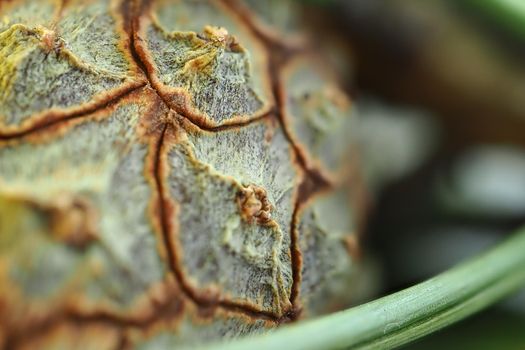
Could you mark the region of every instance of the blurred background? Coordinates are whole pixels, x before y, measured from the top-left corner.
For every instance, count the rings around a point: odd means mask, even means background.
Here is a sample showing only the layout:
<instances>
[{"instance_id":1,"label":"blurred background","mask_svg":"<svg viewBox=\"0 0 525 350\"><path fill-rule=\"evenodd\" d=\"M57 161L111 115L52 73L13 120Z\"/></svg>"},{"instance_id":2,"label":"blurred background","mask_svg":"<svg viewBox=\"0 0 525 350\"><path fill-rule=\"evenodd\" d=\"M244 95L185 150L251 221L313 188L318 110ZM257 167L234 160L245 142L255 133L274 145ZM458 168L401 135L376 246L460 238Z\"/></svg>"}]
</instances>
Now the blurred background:
<instances>
[{"instance_id":1,"label":"blurred background","mask_svg":"<svg viewBox=\"0 0 525 350\"><path fill-rule=\"evenodd\" d=\"M380 266L380 295L388 294L422 281L491 246L525 223L525 0L306 0L305 15L316 44L328 54L327 63L337 68L340 82L351 95L362 125L360 142L364 153L366 177L373 187L369 219L366 224L365 245ZM405 349L525 349L525 290L515 296L480 314L411 345Z\"/></svg>"}]
</instances>

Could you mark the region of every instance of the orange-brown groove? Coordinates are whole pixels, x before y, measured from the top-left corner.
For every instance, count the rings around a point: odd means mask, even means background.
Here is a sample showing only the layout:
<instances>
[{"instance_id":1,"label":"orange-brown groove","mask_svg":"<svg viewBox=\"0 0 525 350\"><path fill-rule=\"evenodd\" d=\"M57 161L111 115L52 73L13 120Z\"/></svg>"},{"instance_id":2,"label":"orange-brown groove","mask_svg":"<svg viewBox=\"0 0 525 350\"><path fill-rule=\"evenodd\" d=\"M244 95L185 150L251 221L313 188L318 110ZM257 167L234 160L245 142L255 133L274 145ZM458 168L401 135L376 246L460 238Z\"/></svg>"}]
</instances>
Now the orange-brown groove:
<instances>
[{"instance_id":1,"label":"orange-brown groove","mask_svg":"<svg viewBox=\"0 0 525 350\"><path fill-rule=\"evenodd\" d=\"M105 324L121 331L121 333L127 328L138 328L144 330L155 324L159 321L165 319L171 320L183 312L183 306L181 302L175 299L174 303L168 298L162 302L154 304L154 311L145 317L139 318L127 317L110 313L103 310L100 310L89 313L82 313L76 310L61 310L60 312L53 314L38 322L33 324L29 327L12 330L8 335L4 344L5 349L14 349L28 341L37 338L52 329L62 324ZM124 334L120 335L124 338Z\"/></svg>"},{"instance_id":2,"label":"orange-brown groove","mask_svg":"<svg viewBox=\"0 0 525 350\"><path fill-rule=\"evenodd\" d=\"M309 51L308 47L301 45L291 45L284 40L280 40L278 36L272 35L268 33L258 25L254 23L253 19L254 15L248 7L239 0L218 0L239 17L246 26L253 34L256 38L260 40L270 53L277 52L285 57L291 57Z\"/></svg>"},{"instance_id":3,"label":"orange-brown groove","mask_svg":"<svg viewBox=\"0 0 525 350\"><path fill-rule=\"evenodd\" d=\"M311 176L314 181L320 184L320 187L325 187L331 183L319 170L309 167L303 153L292 137L284 118L284 95L282 92L282 85L285 83L280 79L282 75L281 70L294 59L301 54L312 54L310 47L293 46L270 35L253 23L252 19L253 15L239 0L219 0L224 4L241 19L257 39L261 41L266 49L270 53L268 62L272 93L276 104L275 110L275 114L278 118L282 129L287 139L292 146L296 155L301 168L305 171L307 176Z\"/></svg>"},{"instance_id":4,"label":"orange-brown groove","mask_svg":"<svg viewBox=\"0 0 525 350\"><path fill-rule=\"evenodd\" d=\"M263 44L267 51L271 53L269 56L267 71L269 72L272 93L276 104L275 110L275 114L285 136L292 148L300 167L304 172L307 179L309 178L314 181L303 181L299 187L296 201L290 224L290 247L292 274L292 285L289 299L292 306L290 312L289 317L290 321L294 321L300 317L302 310L298 299L301 280L302 260L302 253L299 246L298 217L298 209L313 190L312 186L305 187L306 182L317 185L313 187L324 187L327 182L315 171L308 168L303 155L293 140L286 125L283 115L284 105L280 91L280 86L283 82L280 79L280 70L284 66L297 55L303 51L279 41L268 35L250 20L251 15L247 9L236 0L221 0L232 12L237 14L249 29Z\"/></svg>"},{"instance_id":5,"label":"orange-brown groove","mask_svg":"<svg viewBox=\"0 0 525 350\"><path fill-rule=\"evenodd\" d=\"M260 310L250 305L237 303L226 299L207 297L196 292L189 284L186 280L183 272L179 265L179 259L174 248L176 245L172 232L171 217L172 212L168 209L170 205L163 180L163 175L164 171L162 161L163 149L166 145L165 139L171 125L165 124L158 140L154 157L154 177L159 199L159 211L162 235L167 250L169 266L184 294L190 298L197 306L207 309L212 309L218 307L230 311L241 313L252 318L263 319L279 323L288 321L289 316L286 312L284 316L280 316L268 311Z\"/></svg>"},{"instance_id":6,"label":"orange-brown groove","mask_svg":"<svg viewBox=\"0 0 525 350\"><path fill-rule=\"evenodd\" d=\"M301 317L302 309L299 300L299 291L302 278L302 253L299 244L299 232L298 228L300 207L315 193L322 191L333 186L329 180L317 169L308 166L304 154L291 135L290 131L284 117L285 102L282 90L282 81L280 72L285 65L302 52L296 48L292 48L281 42L277 41L273 38L268 36L256 26L252 24L247 13L241 11L240 15L256 36L260 38L269 51L279 53L276 55L270 55L269 65L268 69L270 76L272 87L272 91L276 105L276 115L285 136L293 150L300 167L304 172L305 178L299 187L298 194L295 205L290 226L290 250L292 262L292 286L290 296L290 300L293 309L296 313L295 318ZM222 0L226 3L234 10L236 1Z\"/></svg>"},{"instance_id":7,"label":"orange-brown groove","mask_svg":"<svg viewBox=\"0 0 525 350\"><path fill-rule=\"evenodd\" d=\"M302 259L302 253L298 242L299 238L298 225L298 219L299 221L298 213L299 203L297 202L294 207L291 224L290 233L290 248L292 271L292 283L290 295L290 302L292 306L296 312L296 317L299 317L301 313L301 309L298 303L299 290L301 281ZM299 192L301 189L299 187Z\"/></svg>"},{"instance_id":8,"label":"orange-brown groove","mask_svg":"<svg viewBox=\"0 0 525 350\"><path fill-rule=\"evenodd\" d=\"M99 111L118 103L122 99L147 85L148 83L144 82L128 86L112 96L108 96L106 100L92 106L79 109L81 110L59 117L54 117L53 113L49 114L39 122L37 122L29 128L10 132L0 132L0 141L8 141L13 139L22 138L26 136L62 123L71 120L81 118Z\"/></svg>"},{"instance_id":9,"label":"orange-brown groove","mask_svg":"<svg viewBox=\"0 0 525 350\"><path fill-rule=\"evenodd\" d=\"M137 64L143 72L151 86L166 106L177 114L183 117L198 128L205 131L216 132L227 130L234 129L258 122L263 119L267 118L276 113L275 109L273 108L257 117L242 121L228 122L218 125L211 125L199 122L197 118L191 118L185 108L181 108L171 103L167 95L163 90L161 85L152 78L155 70L154 66L150 61L147 54L141 46L136 43L143 40L139 35L138 31L139 27L139 20L138 15L132 13L137 12L142 14L147 12L152 4L153 0L145 0L141 2L139 6L135 1L131 6L124 3L123 7L123 11L127 12L126 17L129 22L127 30L129 31L130 39L130 48L132 56Z\"/></svg>"},{"instance_id":10,"label":"orange-brown groove","mask_svg":"<svg viewBox=\"0 0 525 350\"><path fill-rule=\"evenodd\" d=\"M306 170L307 175L300 185L298 192L299 194L295 204L292 216L291 231L291 244L292 268L292 275L293 281L290 299L292 305L300 311L301 307L298 300L299 294L299 289L302 278L302 253L299 244L299 225L301 208L315 195L331 188L332 186L318 173Z\"/></svg>"},{"instance_id":11,"label":"orange-brown groove","mask_svg":"<svg viewBox=\"0 0 525 350\"><path fill-rule=\"evenodd\" d=\"M292 284L290 296L290 301L294 312L293 319L298 319L303 311L299 302L299 290L301 282L302 266L302 253L299 244L299 233L298 229L299 219L299 209L308 199L312 195L327 188L331 187L329 180L325 178L319 170L310 168L307 164L305 157L299 146L295 142L289 130L284 117L284 111L285 107L284 96L281 92L283 83L280 72L284 66L300 54L307 51L307 49L302 50L296 47L292 47L268 35L257 26L252 23L250 19L251 15L244 8L238 9L238 0L222 0L231 10L237 13L254 34L257 37L262 41L267 50L272 53L268 61L272 92L276 106L276 115L285 136L293 150L300 167L304 172L305 180L300 184L290 226L290 251L292 263Z\"/></svg>"}]
</instances>

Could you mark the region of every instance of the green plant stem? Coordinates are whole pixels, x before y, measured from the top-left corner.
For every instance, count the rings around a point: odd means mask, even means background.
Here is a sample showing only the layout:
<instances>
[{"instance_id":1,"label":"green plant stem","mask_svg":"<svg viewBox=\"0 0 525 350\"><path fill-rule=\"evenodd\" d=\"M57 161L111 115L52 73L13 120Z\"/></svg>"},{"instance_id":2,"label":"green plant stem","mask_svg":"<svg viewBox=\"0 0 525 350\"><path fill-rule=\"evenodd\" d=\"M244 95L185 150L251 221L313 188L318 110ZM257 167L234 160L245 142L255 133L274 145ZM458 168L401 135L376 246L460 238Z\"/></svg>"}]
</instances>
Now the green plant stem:
<instances>
[{"instance_id":1,"label":"green plant stem","mask_svg":"<svg viewBox=\"0 0 525 350\"><path fill-rule=\"evenodd\" d=\"M525 285L525 228L496 247L429 280L404 290L357 307L317 319L288 326L266 334L209 347L208 350L265 349L305 350L312 349L390 349L405 344L460 320L478 311L491 305Z\"/></svg>"},{"instance_id":2,"label":"green plant stem","mask_svg":"<svg viewBox=\"0 0 525 350\"><path fill-rule=\"evenodd\" d=\"M461 0L473 9L481 11L498 22L499 26L505 27L511 30L515 33L521 36L521 38L525 38L525 3L521 0Z\"/></svg>"}]
</instances>

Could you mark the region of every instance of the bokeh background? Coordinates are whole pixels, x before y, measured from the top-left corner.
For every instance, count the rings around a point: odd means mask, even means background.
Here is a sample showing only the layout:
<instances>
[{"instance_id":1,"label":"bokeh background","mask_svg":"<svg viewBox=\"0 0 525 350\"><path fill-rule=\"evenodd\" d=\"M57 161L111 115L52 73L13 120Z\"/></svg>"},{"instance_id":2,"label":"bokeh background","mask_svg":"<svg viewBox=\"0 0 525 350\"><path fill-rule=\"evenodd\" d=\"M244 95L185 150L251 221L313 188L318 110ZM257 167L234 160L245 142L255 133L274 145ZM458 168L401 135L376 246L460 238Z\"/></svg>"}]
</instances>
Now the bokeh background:
<instances>
[{"instance_id":1,"label":"bokeh background","mask_svg":"<svg viewBox=\"0 0 525 350\"><path fill-rule=\"evenodd\" d=\"M391 293L422 281L491 246L525 223L525 0L311 0L302 2L306 21L328 64L336 67L340 81L354 99L354 113L358 114L362 129L360 143L366 160L363 165L367 178L372 186L370 217L366 224L365 247L378 266L380 286L378 296ZM525 349L525 291L471 318L406 347L412 349Z\"/></svg>"}]
</instances>

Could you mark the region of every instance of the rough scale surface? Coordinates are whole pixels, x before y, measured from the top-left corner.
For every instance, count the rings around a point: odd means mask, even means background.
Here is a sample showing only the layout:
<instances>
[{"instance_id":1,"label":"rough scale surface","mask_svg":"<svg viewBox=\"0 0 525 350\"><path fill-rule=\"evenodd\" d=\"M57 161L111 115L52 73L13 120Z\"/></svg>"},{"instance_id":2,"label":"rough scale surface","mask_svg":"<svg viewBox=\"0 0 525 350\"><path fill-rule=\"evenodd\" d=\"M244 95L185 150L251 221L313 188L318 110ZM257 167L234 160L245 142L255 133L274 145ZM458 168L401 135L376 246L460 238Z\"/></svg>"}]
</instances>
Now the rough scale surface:
<instances>
[{"instance_id":1,"label":"rough scale surface","mask_svg":"<svg viewBox=\"0 0 525 350\"><path fill-rule=\"evenodd\" d=\"M301 36L296 4L287 1L185 0L129 1L75 0L0 0L0 348L159 349L187 346L261 332L295 320L332 311L351 303L358 259L356 230L363 211L358 199L362 191L354 162L353 119L349 114L350 103L316 61L315 47Z\"/></svg>"}]
</instances>

